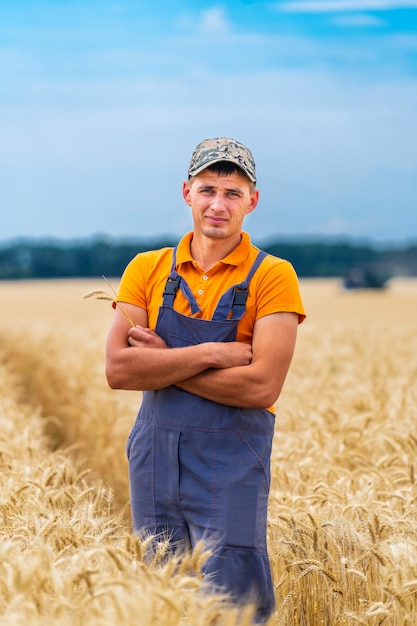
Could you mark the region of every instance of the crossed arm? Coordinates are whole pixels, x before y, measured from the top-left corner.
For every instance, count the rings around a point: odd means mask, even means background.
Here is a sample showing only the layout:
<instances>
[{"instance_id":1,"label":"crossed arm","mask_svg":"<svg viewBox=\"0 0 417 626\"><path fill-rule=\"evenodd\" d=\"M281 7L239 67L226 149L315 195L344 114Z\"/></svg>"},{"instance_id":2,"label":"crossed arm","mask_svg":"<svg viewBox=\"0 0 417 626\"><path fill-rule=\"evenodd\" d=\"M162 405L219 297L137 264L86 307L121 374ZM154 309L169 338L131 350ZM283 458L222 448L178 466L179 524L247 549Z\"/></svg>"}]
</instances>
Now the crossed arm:
<instances>
[{"instance_id":1,"label":"crossed arm","mask_svg":"<svg viewBox=\"0 0 417 626\"><path fill-rule=\"evenodd\" d=\"M267 408L275 403L282 389L294 351L299 316L294 313L275 313L259 319L255 325L252 346L239 342L209 342L187 347L168 348L163 340L147 328L147 315L145 310L130 304L123 304L136 326L132 328L120 311L116 310L114 319L108 335L106 357L106 374L109 385L114 389L151 390L173 385L210 400L223 404L245 408Z\"/></svg>"}]
</instances>

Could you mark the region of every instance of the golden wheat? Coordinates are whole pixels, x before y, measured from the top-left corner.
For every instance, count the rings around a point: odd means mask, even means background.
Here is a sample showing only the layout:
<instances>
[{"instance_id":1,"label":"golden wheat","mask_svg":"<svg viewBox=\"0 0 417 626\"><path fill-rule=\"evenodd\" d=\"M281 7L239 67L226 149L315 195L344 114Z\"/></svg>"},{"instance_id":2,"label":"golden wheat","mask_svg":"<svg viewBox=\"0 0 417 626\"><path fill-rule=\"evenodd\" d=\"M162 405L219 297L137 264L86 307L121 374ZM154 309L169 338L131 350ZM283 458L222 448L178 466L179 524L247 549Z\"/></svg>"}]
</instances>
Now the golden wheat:
<instances>
[{"instance_id":1,"label":"golden wheat","mask_svg":"<svg viewBox=\"0 0 417 626\"><path fill-rule=\"evenodd\" d=\"M101 289L95 289L91 291L84 295L84 299L87 299L93 297L99 300L110 301L113 307L118 307L122 313L129 322L132 327L136 326L125 309L122 303L117 300L117 294L110 282L104 275L103 278L109 286L112 293L111 295L105 291Z\"/></svg>"},{"instance_id":2,"label":"golden wheat","mask_svg":"<svg viewBox=\"0 0 417 626\"><path fill-rule=\"evenodd\" d=\"M252 618L250 606L243 614L228 606L226 599L202 593L201 563L208 557L203 545L191 555L145 563L146 547L131 533L125 443L140 401L140 393L110 391L104 380L104 343L113 312L110 305L93 306L82 297L96 286L96 281L43 281L0 284L2 307L0 335L0 626L77 625L249 625ZM417 282L396 279L385 292L343 292L336 281L301 281L309 318L300 328L295 358L277 409L276 432L271 463L271 487L268 538L278 608L270 623L278 626L355 625L412 626L417 622L417 484L415 479L417 400Z\"/></svg>"}]
</instances>

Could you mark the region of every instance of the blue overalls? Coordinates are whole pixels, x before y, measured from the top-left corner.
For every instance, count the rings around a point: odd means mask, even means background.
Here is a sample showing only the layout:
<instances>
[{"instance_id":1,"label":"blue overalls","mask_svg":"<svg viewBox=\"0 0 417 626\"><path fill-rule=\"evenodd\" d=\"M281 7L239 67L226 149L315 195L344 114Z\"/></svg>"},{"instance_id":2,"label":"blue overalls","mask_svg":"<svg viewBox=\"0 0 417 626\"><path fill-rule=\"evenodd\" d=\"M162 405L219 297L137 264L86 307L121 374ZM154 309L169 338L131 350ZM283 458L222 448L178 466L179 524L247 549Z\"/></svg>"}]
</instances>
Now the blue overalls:
<instances>
[{"instance_id":1,"label":"blue overalls","mask_svg":"<svg viewBox=\"0 0 417 626\"><path fill-rule=\"evenodd\" d=\"M258 607L258 619L265 619L274 609L274 595L266 544L267 509L270 481L270 457L274 426L274 414L264 409L251 409L231 407L207 400L172 386L160 390L144 392L141 407L127 443L133 524L135 532L167 537L178 547L194 546L202 538L214 552L203 567L207 580L222 591L228 591L237 602L255 602ZM192 313L200 310L185 280L175 270L177 252L174 248L171 272L167 280L155 332L163 338L169 347L182 347L209 341L235 341L238 322L244 314L249 282L266 254L260 251L245 281L231 288L221 298L211 321L182 315L172 308L176 292L179 287L189 301Z\"/></svg>"}]
</instances>

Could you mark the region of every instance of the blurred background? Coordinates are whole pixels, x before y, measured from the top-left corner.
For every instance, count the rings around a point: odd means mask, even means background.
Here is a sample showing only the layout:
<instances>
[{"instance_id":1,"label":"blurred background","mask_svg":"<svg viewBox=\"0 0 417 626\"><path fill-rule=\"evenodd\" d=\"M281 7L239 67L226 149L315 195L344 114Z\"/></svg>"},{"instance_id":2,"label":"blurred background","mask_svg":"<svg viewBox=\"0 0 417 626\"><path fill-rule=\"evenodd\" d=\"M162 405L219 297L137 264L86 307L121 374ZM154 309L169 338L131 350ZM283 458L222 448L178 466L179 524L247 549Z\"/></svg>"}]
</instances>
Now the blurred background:
<instances>
[{"instance_id":1,"label":"blurred background","mask_svg":"<svg viewBox=\"0 0 417 626\"><path fill-rule=\"evenodd\" d=\"M0 11L0 241L2 248L23 238L50 238L62 240L134 238L149 242L162 238L174 240L192 227L189 211L180 194L193 147L204 138L227 135L249 145L256 159L261 200L256 211L246 219L246 227L257 245L280 240L346 241L379 249L387 245L402 248L417 244L417 0L179 0L140 0L1 0ZM20 264L27 264L28 252L20 250Z\"/></svg>"}]
</instances>

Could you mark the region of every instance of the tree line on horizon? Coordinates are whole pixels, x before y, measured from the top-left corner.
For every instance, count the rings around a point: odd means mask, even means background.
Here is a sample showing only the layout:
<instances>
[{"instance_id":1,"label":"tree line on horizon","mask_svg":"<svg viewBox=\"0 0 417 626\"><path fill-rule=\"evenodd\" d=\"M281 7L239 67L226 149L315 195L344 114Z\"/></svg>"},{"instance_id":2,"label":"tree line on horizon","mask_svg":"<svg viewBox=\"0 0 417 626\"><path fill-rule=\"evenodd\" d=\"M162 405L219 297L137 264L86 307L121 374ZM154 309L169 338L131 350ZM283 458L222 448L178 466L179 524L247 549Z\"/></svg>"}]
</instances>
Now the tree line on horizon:
<instances>
[{"instance_id":1,"label":"tree line on horizon","mask_svg":"<svg viewBox=\"0 0 417 626\"><path fill-rule=\"evenodd\" d=\"M0 245L0 280L78 278L98 277L104 275L110 277L119 277L130 260L140 252L167 246L176 245L177 241L169 237L158 239L114 240L102 237L95 237L90 239L73 241L43 240L23 240L10 242ZM417 243L402 246L398 245L375 246L371 244L357 243L346 240L326 240L310 239L289 241L282 238L265 242L252 241L270 254L286 259L291 262L300 278L344 278L359 272L371 276L382 283L395 276L417 276Z\"/></svg>"}]
</instances>

